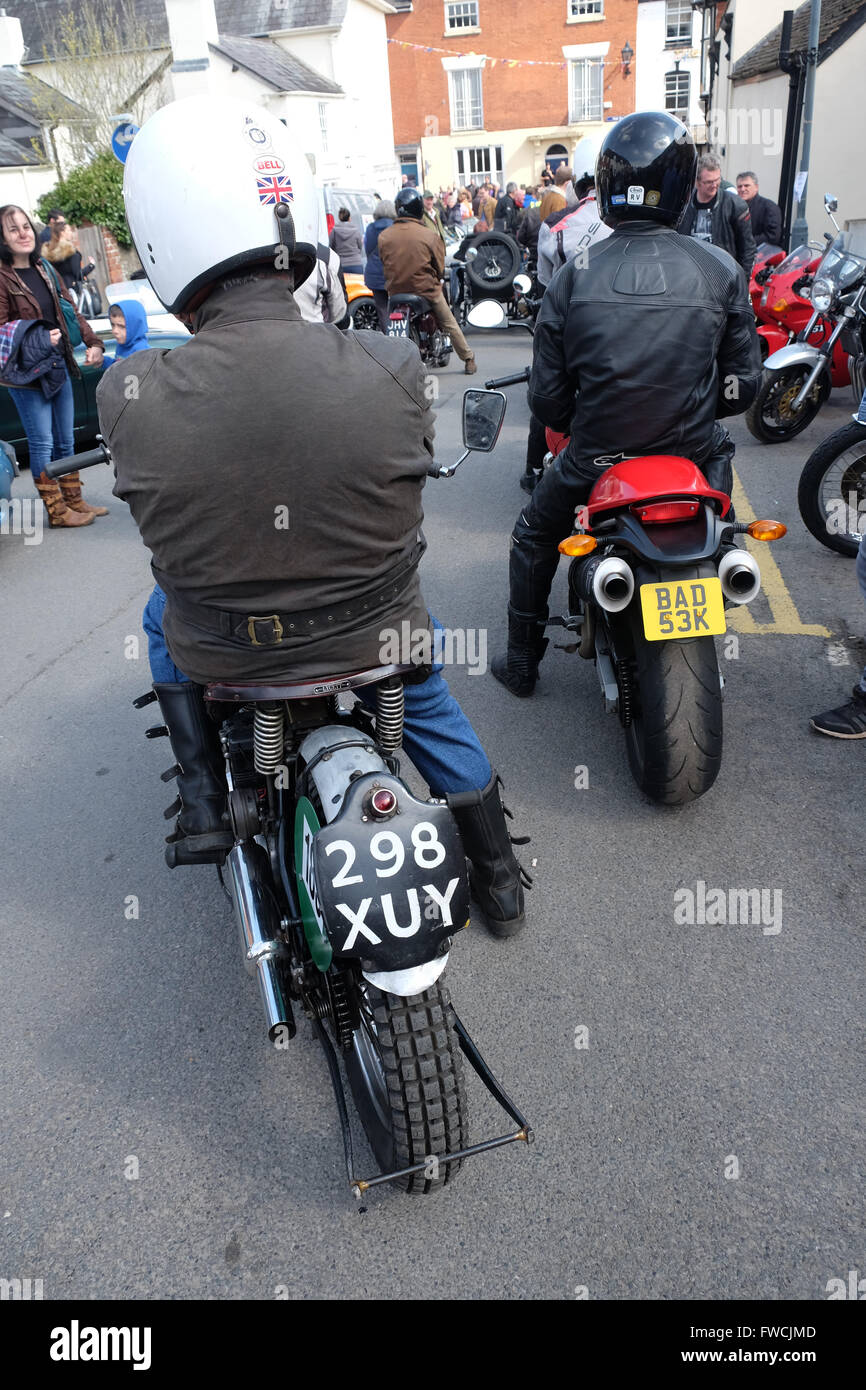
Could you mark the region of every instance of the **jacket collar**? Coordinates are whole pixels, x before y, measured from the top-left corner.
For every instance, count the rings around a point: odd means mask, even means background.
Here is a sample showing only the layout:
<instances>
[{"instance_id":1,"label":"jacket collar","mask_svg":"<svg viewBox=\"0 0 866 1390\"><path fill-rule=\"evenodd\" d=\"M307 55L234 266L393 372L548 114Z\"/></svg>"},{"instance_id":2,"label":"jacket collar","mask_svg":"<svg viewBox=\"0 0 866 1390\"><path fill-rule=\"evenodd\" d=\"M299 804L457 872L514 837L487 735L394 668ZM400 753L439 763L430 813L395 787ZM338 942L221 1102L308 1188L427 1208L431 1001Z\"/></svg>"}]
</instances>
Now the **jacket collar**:
<instances>
[{"instance_id":1,"label":"jacket collar","mask_svg":"<svg viewBox=\"0 0 866 1390\"><path fill-rule=\"evenodd\" d=\"M215 289L193 317L193 326L196 333L208 327L239 323L251 320L282 319L295 322L302 319L285 277L269 276L246 285ZM243 267L237 273L243 274Z\"/></svg>"}]
</instances>

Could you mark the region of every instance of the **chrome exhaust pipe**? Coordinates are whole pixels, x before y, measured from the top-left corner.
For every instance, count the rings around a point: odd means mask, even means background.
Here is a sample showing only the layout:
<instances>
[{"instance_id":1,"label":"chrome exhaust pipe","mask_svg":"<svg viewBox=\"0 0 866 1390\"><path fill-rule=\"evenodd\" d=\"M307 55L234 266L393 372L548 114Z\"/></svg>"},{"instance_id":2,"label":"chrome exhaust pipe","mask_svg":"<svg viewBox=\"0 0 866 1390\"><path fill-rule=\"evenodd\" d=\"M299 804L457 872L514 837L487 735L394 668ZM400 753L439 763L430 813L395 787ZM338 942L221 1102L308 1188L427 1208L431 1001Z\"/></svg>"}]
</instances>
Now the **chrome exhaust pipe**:
<instances>
[{"instance_id":1,"label":"chrome exhaust pipe","mask_svg":"<svg viewBox=\"0 0 866 1390\"><path fill-rule=\"evenodd\" d=\"M727 551L722 558L719 567L719 576L724 596L731 602L739 605L748 604L757 596L761 586L761 577L758 563L750 553L744 549L737 548Z\"/></svg>"},{"instance_id":2,"label":"chrome exhaust pipe","mask_svg":"<svg viewBox=\"0 0 866 1390\"><path fill-rule=\"evenodd\" d=\"M274 1041L280 1029L287 1029L289 1038L295 1035L295 1027L291 1006L284 994L279 977L277 961L286 951L285 945L278 937L279 923L272 898L265 888L270 871L270 863L266 851L259 845L248 842L235 845L227 856L229 886L240 928L245 967L248 973L257 976L267 1021L269 1040Z\"/></svg>"},{"instance_id":3,"label":"chrome exhaust pipe","mask_svg":"<svg viewBox=\"0 0 866 1390\"><path fill-rule=\"evenodd\" d=\"M625 561L616 557L605 557L598 562L592 575L592 589L593 597L600 607L610 612L619 612L625 609L632 600L635 585L633 572Z\"/></svg>"}]
</instances>

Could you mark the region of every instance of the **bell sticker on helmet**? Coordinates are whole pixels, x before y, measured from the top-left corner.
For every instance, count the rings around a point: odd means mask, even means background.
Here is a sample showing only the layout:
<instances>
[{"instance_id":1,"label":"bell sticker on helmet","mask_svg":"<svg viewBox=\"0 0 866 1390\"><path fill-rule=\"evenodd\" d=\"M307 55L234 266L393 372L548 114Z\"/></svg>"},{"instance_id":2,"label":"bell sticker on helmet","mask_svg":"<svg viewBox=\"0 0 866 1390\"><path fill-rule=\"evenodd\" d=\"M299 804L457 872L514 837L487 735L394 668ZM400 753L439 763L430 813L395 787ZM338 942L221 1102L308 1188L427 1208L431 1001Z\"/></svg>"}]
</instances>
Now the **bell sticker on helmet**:
<instances>
[{"instance_id":1,"label":"bell sticker on helmet","mask_svg":"<svg viewBox=\"0 0 866 1390\"><path fill-rule=\"evenodd\" d=\"M645 202L647 206L655 207L659 205L661 195L659 191L655 190L650 190L646 192Z\"/></svg>"},{"instance_id":2,"label":"bell sticker on helmet","mask_svg":"<svg viewBox=\"0 0 866 1390\"><path fill-rule=\"evenodd\" d=\"M629 185L627 200L629 205L642 205L644 202L644 186L640 185Z\"/></svg>"},{"instance_id":3,"label":"bell sticker on helmet","mask_svg":"<svg viewBox=\"0 0 866 1390\"><path fill-rule=\"evenodd\" d=\"M288 176L278 173L256 178L258 193L260 202L265 205L274 205L281 202L293 202L293 193L291 181Z\"/></svg>"},{"instance_id":4,"label":"bell sticker on helmet","mask_svg":"<svg viewBox=\"0 0 866 1390\"><path fill-rule=\"evenodd\" d=\"M253 167L260 176L283 173L285 169L285 164L283 160L274 155L265 155L255 160Z\"/></svg>"}]
</instances>

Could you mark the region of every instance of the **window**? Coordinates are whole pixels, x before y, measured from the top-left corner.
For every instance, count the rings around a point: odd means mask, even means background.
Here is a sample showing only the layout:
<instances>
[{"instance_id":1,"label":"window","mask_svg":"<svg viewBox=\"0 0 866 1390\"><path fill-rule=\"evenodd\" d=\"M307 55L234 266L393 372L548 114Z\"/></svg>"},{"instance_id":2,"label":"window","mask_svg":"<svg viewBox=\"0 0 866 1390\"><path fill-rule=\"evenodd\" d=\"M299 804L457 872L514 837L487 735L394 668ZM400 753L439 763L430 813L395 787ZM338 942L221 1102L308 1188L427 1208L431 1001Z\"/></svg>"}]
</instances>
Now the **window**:
<instances>
[{"instance_id":1,"label":"window","mask_svg":"<svg viewBox=\"0 0 866 1390\"><path fill-rule=\"evenodd\" d=\"M666 0L666 45L671 46L690 46L692 37L692 7L691 0Z\"/></svg>"},{"instance_id":2,"label":"window","mask_svg":"<svg viewBox=\"0 0 866 1390\"><path fill-rule=\"evenodd\" d=\"M568 19L573 20L604 18L604 0L569 0Z\"/></svg>"},{"instance_id":3,"label":"window","mask_svg":"<svg viewBox=\"0 0 866 1390\"><path fill-rule=\"evenodd\" d=\"M327 104L326 103L318 103L319 127L322 152L328 154Z\"/></svg>"},{"instance_id":4,"label":"window","mask_svg":"<svg viewBox=\"0 0 866 1390\"><path fill-rule=\"evenodd\" d=\"M502 186L504 182L503 146L491 146L489 147L471 147L459 148L455 151L457 180L462 187L471 182L478 185L488 179Z\"/></svg>"},{"instance_id":5,"label":"window","mask_svg":"<svg viewBox=\"0 0 866 1390\"><path fill-rule=\"evenodd\" d=\"M686 71L678 71L674 70L667 73L665 77L665 110L682 114L682 118L686 118L689 109L690 95L690 74Z\"/></svg>"},{"instance_id":6,"label":"window","mask_svg":"<svg viewBox=\"0 0 866 1390\"><path fill-rule=\"evenodd\" d=\"M450 112L452 130L483 128L483 112L480 68L465 68L449 72Z\"/></svg>"},{"instance_id":7,"label":"window","mask_svg":"<svg viewBox=\"0 0 866 1390\"><path fill-rule=\"evenodd\" d=\"M465 0L465 3L445 3L445 24L446 32L457 31L463 29L475 29L479 27L479 7L478 0Z\"/></svg>"},{"instance_id":8,"label":"window","mask_svg":"<svg viewBox=\"0 0 866 1390\"><path fill-rule=\"evenodd\" d=\"M569 123L585 121L601 121L603 117L603 76L604 64L601 58L587 58L570 61L570 84Z\"/></svg>"}]
</instances>

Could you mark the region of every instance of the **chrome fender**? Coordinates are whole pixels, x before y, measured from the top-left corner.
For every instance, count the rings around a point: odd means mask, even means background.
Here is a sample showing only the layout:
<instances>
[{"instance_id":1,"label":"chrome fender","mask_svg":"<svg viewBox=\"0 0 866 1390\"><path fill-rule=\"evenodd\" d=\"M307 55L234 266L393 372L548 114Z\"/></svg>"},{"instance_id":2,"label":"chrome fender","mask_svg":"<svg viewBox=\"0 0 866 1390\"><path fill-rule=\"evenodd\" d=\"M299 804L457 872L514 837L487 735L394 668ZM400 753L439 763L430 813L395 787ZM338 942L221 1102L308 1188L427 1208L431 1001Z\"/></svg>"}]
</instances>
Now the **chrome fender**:
<instances>
[{"instance_id":1,"label":"chrome fender","mask_svg":"<svg viewBox=\"0 0 866 1390\"><path fill-rule=\"evenodd\" d=\"M795 343L784 346L768 356L763 364L765 372L786 370L796 366L805 366L812 369L820 359L826 364L827 359L823 358L819 348L805 343Z\"/></svg>"}]
</instances>

